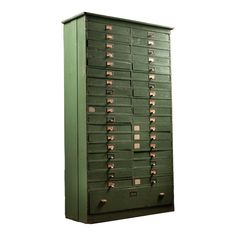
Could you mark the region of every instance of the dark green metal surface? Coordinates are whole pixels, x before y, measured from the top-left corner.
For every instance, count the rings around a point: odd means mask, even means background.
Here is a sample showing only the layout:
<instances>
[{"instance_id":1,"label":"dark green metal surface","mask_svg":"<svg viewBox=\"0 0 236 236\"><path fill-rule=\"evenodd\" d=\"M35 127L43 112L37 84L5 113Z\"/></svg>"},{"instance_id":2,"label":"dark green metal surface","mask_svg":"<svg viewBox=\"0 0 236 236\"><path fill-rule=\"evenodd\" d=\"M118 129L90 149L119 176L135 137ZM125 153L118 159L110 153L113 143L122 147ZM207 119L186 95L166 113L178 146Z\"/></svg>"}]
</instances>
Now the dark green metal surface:
<instances>
[{"instance_id":1,"label":"dark green metal surface","mask_svg":"<svg viewBox=\"0 0 236 236\"><path fill-rule=\"evenodd\" d=\"M64 36L65 106L65 213L67 218L86 223L92 223L170 211L174 211L172 132L172 118L170 52L170 32L172 28L140 22L88 13L83 13L63 22L64 26Z\"/></svg>"}]
</instances>

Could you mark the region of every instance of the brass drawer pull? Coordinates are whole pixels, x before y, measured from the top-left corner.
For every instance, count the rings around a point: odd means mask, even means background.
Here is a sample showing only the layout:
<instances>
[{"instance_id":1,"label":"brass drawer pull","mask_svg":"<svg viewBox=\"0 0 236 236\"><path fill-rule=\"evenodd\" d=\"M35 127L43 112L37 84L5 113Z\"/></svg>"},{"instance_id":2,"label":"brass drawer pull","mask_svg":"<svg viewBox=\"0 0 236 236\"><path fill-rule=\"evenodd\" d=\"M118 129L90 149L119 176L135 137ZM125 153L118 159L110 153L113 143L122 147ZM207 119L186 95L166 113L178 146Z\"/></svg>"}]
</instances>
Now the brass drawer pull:
<instances>
[{"instance_id":1,"label":"brass drawer pull","mask_svg":"<svg viewBox=\"0 0 236 236\"><path fill-rule=\"evenodd\" d=\"M155 167L156 166L156 162L152 162L154 163L151 163L151 167Z\"/></svg>"},{"instance_id":2,"label":"brass drawer pull","mask_svg":"<svg viewBox=\"0 0 236 236\"><path fill-rule=\"evenodd\" d=\"M154 58L150 57L149 56L148 61L149 63L153 63L154 62Z\"/></svg>"},{"instance_id":3,"label":"brass drawer pull","mask_svg":"<svg viewBox=\"0 0 236 236\"><path fill-rule=\"evenodd\" d=\"M112 67L114 64L114 62L108 61L106 62L106 66Z\"/></svg>"},{"instance_id":4,"label":"brass drawer pull","mask_svg":"<svg viewBox=\"0 0 236 236\"><path fill-rule=\"evenodd\" d=\"M112 108L107 108L106 111L108 113L113 113L114 111L114 109Z\"/></svg>"},{"instance_id":5,"label":"brass drawer pull","mask_svg":"<svg viewBox=\"0 0 236 236\"><path fill-rule=\"evenodd\" d=\"M106 80L106 85L112 85L113 83L113 81L111 80Z\"/></svg>"},{"instance_id":6,"label":"brass drawer pull","mask_svg":"<svg viewBox=\"0 0 236 236\"><path fill-rule=\"evenodd\" d=\"M148 78L150 79L148 80L155 80L155 75L153 74L149 74Z\"/></svg>"},{"instance_id":7,"label":"brass drawer pull","mask_svg":"<svg viewBox=\"0 0 236 236\"><path fill-rule=\"evenodd\" d=\"M160 196L164 197L165 195L165 193L164 192L160 192L159 195Z\"/></svg>"},{"instance_id":8,"label":"brass drawer pull","mask_svg":"<svg viewBox=\"0 0 236 236\"><path fill-rule=\"evenodd\" d=\"M113 48L113 44L107 43L106 46L106 48L111 48L109 49Z\"/></svg>"},{"instance_id":9,"label":"brass drawer pull","mask_svg":"<svg viewBox=\"0 0 236 236\"><path fill-rule=\"evenodd\" d=\"M148 52L149 55L154 55L154 50L149 49Z\"/></svg>"},{"instance_id":10,"label":"brass drawer pull","mask_svg":"<svg viewBox=\"0 0 236 236\"><path fill-rule=\"evenodd\" d=\"M108 163L107 166L108 169L114 169L115 166L114 163Z\"/></svg>"},{"instance_id":11,"label":"brass drawer pull","mask_svg":"<svg viewBox=\"0 0 236 236\"><path fill-rule=\"evenodd\" d=\"M107 136L107 140L109 141L113 141L115 139L114 136Z\"/></svg>"},{"instance_id":12,"label":"brass drawer pull","mask_svg":"<svg viewBox=\"0 0 236 236\"><path fill-rule=\"evenodd\" d=\"M154 91L150 91L149 95L151 96L149 97L153 97L156 96L156 92Z\"/></svg>"},{"instance_id":13,"label":"brass drawer pull","mask_svg":"<svg viewBox=\"0 0 236 236\"><path fill-rule=\"evenodd\" d=\"M156 153L152 152L150 152L150 156L151 158L155 158L156 157Z\"/></svg>"},{"instance_id":14,"label":"brass drawer pull","mask_svg":"<svg viewBox=\"0 0 236 236\"><path fill-rule=\"evenodd\" d=\"M107 98L106 100L107 104L113 104L114 103L114 99L112 98Z\"/></svg>"},{"instance_id":15,"label":"brass drawer pull","mask_svg":"<svg viewBox=\"0 0 236 236\"><path fill-rule=\"evenodd\" d=\"M115 157L115 155L113 154L108 154L107 157L109 160L113 160Z\"/></svg>"},{"instance_id":16,"label":"brass drawer pull","mask_svg":"<svg viewBox=\"0 0 236 236\"><path fill-rule=\"evenodd\" d=\"M106 71L106 76L113 76L113 72L111 71Z\"/></svg>"},{"instance_id":17,"label":"brass drawer pull","mask_svg":"<svg viewBox=\"0 0 236 236\"><path fill-rule=\"evenodd\" d=\"M155 131L156 129L156 128L152 126L151 128L150 126L150 131Z\"/></svg>"},{"instance_id":18,"label":"brass drawer pull","mask_svg":"<svg viewBox=\"0 0 236 236\"><path fill-rule=\"evenodd\" d=\"M109 40L113 40L113 35L109 34L106 34L106 39Z\"/></svg>"},{"instance_id":19,"label":"brass drawer pull","mask_svg":"<svg viewBox=\"0 0 236 236\"><path fill-rule=\"evenodd\" d=\"M112 30L112 25L106 25L105 28L107 30Z\"/></svg>"},{"instance_id":20,"label":"brass drawer pull","mask_svg":"<svg viewBox=\"0 0 236 236\"><path fill-rule=\"evenodd\" d=\"M150 143L150 148L153 149L157 148L156 147L156 144L152 143L151 145Z\"/></svg>"},{"instance_id":21,"label":"brass drawer pull","mask_svg":"<svg viewBox=\"0 0 236 236\"><path fill-rule=\"evenodd\" d=\"M109 180L108 185L109 188L114 188L115 187L115 183L114 182L110 182Z\"/></svg>"},{"instance_id":22,"label":"brass drawer pull","mask_svg":"<svg viewBox=\"0 0 236 236\"><path fill-rule=\"evenodd\" d=\"M148 40L148 44L149 46L153 46L154 45L154 41L150 40Z\"/></svg>"},{"instance_id":23,"label":"brass drawer pull","mask_svg":"<svg viewBox=\"0 0 236 236\"><path fill-rule=\"evenodd\" d=\"M152 180L151 182L151 186L152 185L156 184L156 180Z\"/></svg>"},{"instance_id":24,"label":"brass drawer pull","mask_svg":"<svg viewBox=\"0 0 236 236\"><path fill-rule=\"evenodd\" d=\"M114 131L114 126L107 126L107 131Z\"/></svg>"},{"instance_id":25,"label":"brass drawer pull","mask_svg":"<svg viewBox=\"0 0 236 236\"><path fill-rule=\"evenodd\" d=\"M150 135L150 139L152 140L156 140L156 135Z\"/></svg>"},{"instance_id":26,"label":"brass drawer pull","mask_svg":"<svg viewBox=\"0 0 236 236\"><path fill-rule=\"evenodd\" d=\"M155 104L155 100L150 100L149 103L149 105L154 106Z\"/></svg>"},{"instance_id":27,"label":"brass drawer pull","mask_svg":"<svg viewBox=\"0 0 236 236\"><path fill-rule=\"evenodd\" d=\"M150 109L150 113L151 115L156 113L156 110L154 109Z\"/></svg>"},{"instance_id":28,"label":"brass drawer pull","mask_svg":"<svg viewBox=\"0 0 236 236\"><path fill-rule=\"evenodd\" d=\"M154 37L154 33L152 32L147 32L147 36L151 38L152 37Z\"/></svg>"},{"instance_id":29,"label":"brass drawer pull","mask_svg":"<svg viewBox=\"0 0 236 236\"><path fill-rule=\"evenodd\" d=\"M114 54L110 52L106 52L106 57L111 58L115 57L114 56Z\"/></svg>"},{"instance_id":30,"label":"brass drawer pull","mask_svg":"<svg viewBox=\"0 0 236 236\"><path fill-rule=\"evenodd\" d=\"M149 72L154 73L155 72L155 68L149 68Z\"/></svg>"},{"instance_id":31,"label":"brass drawer pull","mask_svg":"<svg viewBox=\"0 0 236 236\"><path fill-rule=\"evenodd\" d=\"M150 120L150 122L154 123L156 120L156 118L151 117Z\"/></svg>"},{"instance_id":32,"label":"brass drawer pull","mask_svg":"<svg viewBox=\"0 0 236 236\"><path fill-rule=\"evenodd\" d=\"M152 175L156 175L157 173L157 171L155 170L151 170L150 173Z\"/></svg>"},{"instance_id":33,"label":"brass drawer pull","mask_svg":"<svg viewBox=\"0 0 236 236\"><path fill-rule=\"evenodd\" d=\"M113 149L114 151L114 145L107 145L107 149L112 151Z\"/></svg>"},{"instance_id":34,"label":"brass drawer pull","mask_svg":"<svg viewBox=\"0 0 236 236\"><path fill-rule=\"evenodd\" d=\"M100 203L103 204L107 203L107 199L102 199L101 198Z\"/></svg>"}]
</instances>

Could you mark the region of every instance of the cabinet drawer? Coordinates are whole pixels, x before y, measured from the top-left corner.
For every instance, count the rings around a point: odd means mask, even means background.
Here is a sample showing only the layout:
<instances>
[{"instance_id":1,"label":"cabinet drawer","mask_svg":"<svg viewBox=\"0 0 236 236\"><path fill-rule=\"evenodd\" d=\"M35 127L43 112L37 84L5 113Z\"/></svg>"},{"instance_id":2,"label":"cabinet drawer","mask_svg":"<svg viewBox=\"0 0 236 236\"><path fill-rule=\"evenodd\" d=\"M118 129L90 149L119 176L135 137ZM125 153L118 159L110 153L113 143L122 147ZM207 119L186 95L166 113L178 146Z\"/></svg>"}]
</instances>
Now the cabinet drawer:
<instances>
[{"instance_id":1,"label":"cabinet drawer","mask_svg":"<svg viewBox=\"0 0 236 236\"><path fill-rule=\"evenodd\" d=\"M125 178L132 178L132 169L130 168L120 168L120 169L102 170L92 170L88 171L88 181L104 181L109 180L111 175L115 177L111 178L114 180Z\"/></svg>"},{"instance_id":2,"label":"cabinet drawer","mask_svg":"<svg viewBox=\"0 0 236 236\"><path fill-rule=\"evenodd\" d=\"M165 58L152 56L136 55L133 55L133 60L134 62L145 63L149 63L151 67L151 65L153 65L170 66L170 62L169 58Z\"/></svg>"},{"instance_id":3,"label":"cabinet drawer","mask_svg":"<svg viewBox=\"0 0 236 236\"><path fill-rule=\"evenodd\" d=\"M89 134L88 137L88 142L103 142L101 143L108 142L109 140L120 141L128 141L130 142L132 138L132 134L100 134L97 133L93 134Z\"/></svg>"},{"instance_id":4,"label":"cabinet drawer","mask_svg":"<svg viewBox=\"0 0 236 236\"><path fill-rule=\"evenodd\" d=\"M162 150L160 151L156 151L154 152L154 156L151 157L151 152L134 152L133 157L135 159L147 159L152 158L153 160L155 159L164 158L168 158L166 159L172 158L172 151L168 150Z\"/></svg>"},{"instance_id":5,"label":"cabinet drawer","mask_svg":"<svg viewBox=\"0 0 236 236\"><path fill-rule=\"evenodd\" d=\"M142 132L134 133L133 135L133 139L134 141L141 140L150 140L154 138L156 140L171 140L171 136L172 137L170 133L168 132L154 132L150 133L149 131L147 132Z\"/></svg>"},{"instance_id":6,"label":"cabinet drawer","mask_svg":"<svg viewBox=\"0 0 236 236\"><path fill-rule=\"evenodd\" d=\"M88 95L92 95L109 96L113 96L130 97L132 93L132 91L129 87L127 88L123 87L119 88L119 87L114 88L110 88L96 87L88 86L87 89L87 93Z\"/></svg>"},{"instance_id":7,"label":"cabinet drawer","mask_svg":"<svg viewBox=\"0 0 236 236\"><path fill-rule=\"evenodd\" d=\"M99 191L94 191L90 192L89 197L89 208L90 214L97 214L101 213L118 211L130 209L158 206L173 204L173 185L160 185L153 187L132 188L126 189L113 189L110 191L103 190Z\"/></svg>"},{"instance_id":8,"label":"cabinet drawer","mask_svg":"<svg viewBox=\"0 0 236 236\"><path fill-rule=\"evenodd\" d=\"M150 39L154 39L162 41L169 41L169 34L167 33L162 33L153 31L149 31L136 29L132 29L132 36L135 37Z\"/></svg>"},{"instance_id":9,"label":"cabinet drawer","mask_svg":"<svg viewBox=\"0 0 236 236\"><path fill-rule=\"evenodd\" d=\"M131 53L131 49L130 45L118 43L116 42L107 42L103 41L87 40L87 45L89 49L94 48L104 50L109 50L113 52L120 52L127 53Z\"/></svg>"},{"instance_id":10,"label":"cabinet drawer","mask_svg":"<svg viewBox=\"0 0 236 236\"><path fill-rule=\"evenodd\" d=\"M152 131L154 132L159 131L163 131L170 132L171 130L171 123L165 122L158 122L154 124L143 123L139 123L134 121L133 130L137 132L144 131ZM146 119L149 117L145 117ZM162 117L157 117L160 118ZM134 118L135 120L135 117Z\"/></svg>"},{"instance_id":11,"label":"cabinet drawer","mask_svg":"<svg viewBox=\"0 0 236 236\"><path fill-rule=\"evenodd\" d=\"M118 124L113 125L115 124L99 125L95 125L89 124L87 127L88 132L106 132L104 133L110 132L108 133L121 132L127 133L131 132L132 128L130 123L130 125L128 124L116 125ZM98 116L94 116L95 120L97 117Z\"/></svg>"},{"instance_id":12,"label":"cabinet drawer","mask_svg":"<svg viewBox=\"0 0 236 236\"><path fill-rule=\"evenodd\" d=\"M151 90L148 88L135 88L133 91L133 96L136 97L150 97L156 99L171 99L171 93L170 91L162 90Z\"/></svg>"},{"instance_id":13,"label":"cabinet drawer","mask_svg":"<svg viewBox=\"0 0 236 236\"><path fill-rule=\"evenodd\" d=\"M150 49L143 47L136 46L132 46L132 51L134 55L138 55L155 56L167 58L170 57L170 52L169 50L155 49Z\"/></svg>"},{"instance_id":14,"label":"cabinet drawer","mask_svg":"<svg viewBox=\"0 0 236 236\"><path fill-rule=\"evenodd\" d=\"M87 103L90 105L112 105L110 106L116 105L120 106L121 105L127 106L131 106L132 104L131 98L127 97L111 97L93 96L88 96L87 99Z\"/></svg>"},{"instance_id":15,"label":"cabinet drawer","mask_svg":"<svg viewBox=\"0 0 236 236\"><path fill-rule=\"evenodd\" d=\"M172 171L172 166L170 165L158 165L154 168L148 167L139 167L133 168L133 174L134 178L138 178L147 177L152 175L152 170L155 171L154 174L155 172L154 176L169 175L171 175Z\"/></svg>"},{"instance_id":16,"label":"cabinet drawer","mask_svg":"<svg viewBox=\"0 0 236 236\"><path fill-rule=\"evenodd\" d=\"M165 49L169 49L170 47L169 42L159 41L151 39L145 39L137 38L133 38L132 41L133 41L133 45L141 46L151 48Z\"/></svg>"},{"instance_id":17,"label":"cabinet drawer","mask_svg":"<svg viewBox=\"0 0 236 236\"><path fill-rule=\"evenodd\" d=\"M130 28L117 25L112 24L108 21L103 23L94 22L92 21L88 21L87 24L87 28L88 30L101 31L99 32L114 33L124 35L130 35Z\"/></svg>"},{"instance_id":18,"label":"cabinet drawer","mask_svg":"<svg viewBox=\"0 0 236 236\"><path fill-rule=\"evenodd\" d=\"M107 78L109 79L97 78L87 78L87 85L89 86L104 87L102 88L107 87L105 88L110 89L114 87L125 87L127 89L131 87L131 82L128 80L120 80L116 79L114 80Z\"/></svg>"},{"instance_id":19,"label":"cabinet drawer","mask_svg":"<svg viewBox=\"0 0 236 236\"><path fill-rule=\"evenodd\" d=\"M88 57L87 62L89 66L94 66L101 67L109 69L111 68L124 69L130 70L131 68L131 63L126 61L122 61L111 59L107 59L93 58L89 58Z\"/></svg>"},{"instance_id":20,"label":"cabinet drawer","mask_svg":"<svg viewBox=\"0 0 236 236\"><path fill-rule=\"evenodd\" d=\"M154 123L153 121L151 122L150 120L150 126L155 125L162 124L166 124L171 125L171 118L170 116L167 116L163 117L154 117L155 119ZM138 124L139 122L141 126L145 125L149 125L147 121L147 117L143 116L134 116L133 119L134 125ZM146 123L148 124L145 124Z\"/></svg>"},{"instance_id":21,"label":"cabinet drawer","mask_svg":"<svg viewBox=\"0 0 236 236\"><path fill-rule=\"evenodd\" d=\"M165 158L151 159L149 158L145 160L143 158L140 160L135 160L133 163L133 167L136 168L142 168L144 167L149 169L147 170L150 170L150 166L151 167L155 168L158 169L160 165L162 169L163 168L168 168L169 165L170 166L172 166L173 162L174 161L170 158ZM162 167L164 166L168 166L167 167ZM150 175L150 171L149 174L147 175Z\"/></svg>"},{"instance_id":22,"label":"cabinet drawer","mask_svg":"<svg viewBox=\"0 0 236 236\"><path fill-rule=\"evenodd\" d=\"M171 80L170 75L166 75L158 74L158 75L156 74L152 75L151 80L149 74L145 73L137 72L133 72L132 75L132 81L138 80L143 81L149 82L148 81L152 83L155 82L170 82Z\"/></svg>"},{"instance_id":23,"label":"cabinet drawer","mask_svg":"<svg viewBox=\"0 0 236 236\"><path fill-rule=\"evenodd\" d=\"M114 52L109 50L103 51L105 50L94 49L88 48L87 50L87 54L88 58L96 58L107 59L112 58L118 60L127 61L131 61L131 54L126 53Z\"/></svg>"},{"instance_id":24,"label":"cabinet drawer","mask_svg":"<svg viewBox=\"0 0 236 236\"><path fill-rule=\"evenodd\" d=\"M153 141L146 141L138 140L134 142L133 147L134 151L147 150L155 151L156 150L170 150L172 149L172 145L171 141L167 140Z\"/></svg>"},{"instance_id":25,"label":"cabinet drawer","mask_svg":"<svg viewBox=\"0 0 236 236\"><path fill-rule=\"evenodd\" d=\"M143 106L150 106L151 110L152 108L165 107L171 107L171 100L167 100L155 99L148 99L142 98L144 99L139 98L135 98L131 101L133 101L133 105L134 107ZM150 103L153 104L155 105L150 105Z\"/></svg>"},{"instance_id":26,"label":"cabinet drawer","mask_svg":"<svg viewBox=\"0 0 236 236\"><path fill-rule=\"evenodd\" d=\"M125 160L130 159L133 157L133 151L118 151L120 152L109 153L103 152L105 153L94 153L88 154L88 161L106 160L123 160L121 159Z\"/></svg>"},{"instance_id":27,"label":"cabinet drawer","mask_svg":"<svg viewBox=\"0 0 236 236\"><path fill-rule=\"evenodd\" d=\"M90 124L105 124L114 125L115 122L116 124L116 125L120 123L131 123L132 121L132 116L121 114L123 115L114 114L110 114L106 116L102 115L89 115L88 113L87 118L87 122ZM115 129L116 131L116 128Z\"/></svg>"},{"instance_id":28,"label":"cabinet drawer","mask_svg":"<svg viewBox=\"0 0 236 236\"><path fill-rule=\"evenodd\" d=\"M120 79L118 78L130 79L130 74L131 76L130 72L126 71L121 71L109 70L111 69L107 70L97 69L92 68L88 68L87 71L87 76L90 77L102 78L106 78L113 79L111 78L116 78Z\"/></svg>"},{"instance_id":29,"label":"cabinet drawer","mask_svg":"<svg viewBox=\"0 0 236 236\"><path fill-rule=\"evenodd\" d=\"M151 108L143 106L138 106L140 107L134 107L133 109L134 111L134 115L144 115L151 116L149 115L154 114L158 116L171 116L172 113L171 108Z\"/></svg>"},{"instance_id":30,"label":"cabinet drawer","mask_svg":"<svg viewBox=\"0 0 236 236\"><path fill-rule=\"evenodd\" d=\"M89 30L88 32L87 30L87 38L93 40L99 40L103 41L106 40L108 42L118 41L119 42L130 44L131 38L130 40L130 36L121 35L113 33L107 32L101 32L93 31Z\"/></svg>"},{"instance_id":31,"label":"cabinet drawer","mask_svg":"<svg viewBox=\"0 0 236 236\"><path fill-rule=\"evenodd\" d=\"M109 170L112 171L112 169L123 168L132 168L132 160L115 160L109 161L105 160L103 161L92 161L88 162L88 170L96 170L103 169L107 170L111 167L113 168ZM112 176L111 177L112 179Z\"/></svg>"},{"instance_id":32,"label":"cabinet drawer","mask_svg":"<svg viewBox=\"0 0 236 236\"><path fill-rule=\"evenodd\" d=\"M88 113L101 114L113 113L116 114L123 114L121 113L130 114L130 116L133 112L132 113L132 108L130 107L117 107L119 106L113 107L96 106L88 106L88 110L87 111Z\"/></svg>"},{"instance_id":33,"label":"cabinet drawer","mask_svg":"<svg viewBox=\"0 0 236 236\"><path fill-rule=\"evenodd\" d=\"M144 71L148 73L148 72L162 74L168 74L169 76L170 72L170 67L166 66L161 66L145 63L138 62L134 62L133 65L133 70L136 71Z\"/></svg>"},{"instance_id":34,"label":"cabinet drawer","mask_svg":"<svg viewBox=\"0 0 236 236\"><path fill-rule=\"evenodd\" d=\"M171 83L163 82L159 82L143 81L139 81L133 80L132 82L132 86L134 89L142 87L141 88L157 89L170 90L171 90ZM159 79L159 74L158 77Z\"/></svg>"},{"instance_id":35,"label":"cabinet drawer","mask_svg":"<svg viewBox=\"0 0 236 236\"><path fill-rule=\"evenodd\" d=\"M90 153L94 152L98 152L111 151L111 152L119 150L131 150L132 148L132 143L130 142L114 142L110 143L91 143L93 144L89 143L87 146L89 154Z\"/></svg>"}]
</instances>

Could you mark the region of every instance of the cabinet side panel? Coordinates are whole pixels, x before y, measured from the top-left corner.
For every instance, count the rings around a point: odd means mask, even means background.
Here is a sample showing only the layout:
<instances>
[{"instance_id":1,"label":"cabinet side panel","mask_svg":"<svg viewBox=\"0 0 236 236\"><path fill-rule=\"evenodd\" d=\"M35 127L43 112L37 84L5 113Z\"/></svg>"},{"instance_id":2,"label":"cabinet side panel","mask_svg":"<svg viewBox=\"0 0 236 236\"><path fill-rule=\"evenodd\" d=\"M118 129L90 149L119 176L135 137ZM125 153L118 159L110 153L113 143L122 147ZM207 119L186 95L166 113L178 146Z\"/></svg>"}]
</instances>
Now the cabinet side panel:
<instances>
[{"instance_id":1,"label":"cabinet side panel","mask_svg":"<svg viewBox=\"0 0 236 236\"><path fill-rule=\"evenodd\" d=\"M77 46L76 21L73 21L64 25L64 96L65 136L65 213L66 217L71 219L78 220L78 173L77 168L78 164L77 155L78 157L77 142L78 142L77 137L78 137L77 130L78 130L77 123L77 49L76 51Z\"/></svg>"},{"instance_id":2,"label":"cabinet side panel","mask_svg":"<svg viewBox=\"0 0 236 236\"><path fill-rule=\"evenodd\" d=\"M87 222L87 141L86 110L86 35L85 20L85 16L77 19L77 39L78 45L77 49L78 61L78 82L77 86L78 94L78 150L78 157L79 179L79 221Z\"/></svg>"}]
</instances>

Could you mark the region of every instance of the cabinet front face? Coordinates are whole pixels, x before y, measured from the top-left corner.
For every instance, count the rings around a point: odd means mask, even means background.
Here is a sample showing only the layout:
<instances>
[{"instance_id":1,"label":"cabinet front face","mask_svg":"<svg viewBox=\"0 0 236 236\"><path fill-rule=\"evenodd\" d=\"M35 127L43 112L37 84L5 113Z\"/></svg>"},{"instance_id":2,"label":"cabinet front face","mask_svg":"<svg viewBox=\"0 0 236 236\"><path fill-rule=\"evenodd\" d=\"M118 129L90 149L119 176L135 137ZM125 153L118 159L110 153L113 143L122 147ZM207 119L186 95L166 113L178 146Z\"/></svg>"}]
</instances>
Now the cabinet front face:
<instances>
[{"instance_id":1,"label":"cabinet front face","mask_svg":"<svg viewBox=\"0 0 236 236\"><path fill-rule=\"evenodd\" d=\"M151 27L119 21L93 17L87 17L86 27L87 33L87 137L88 163L88 214L93 215L137 209L173 205L173 172L172 149L172 118L171 95L170 54L170 31L166 29Z\"/></svg>"}]
</instances>

